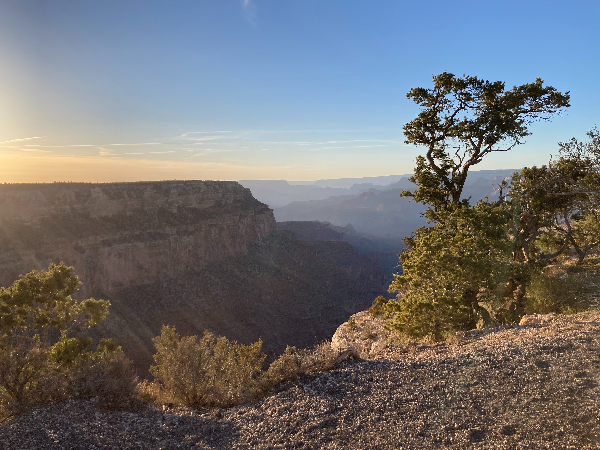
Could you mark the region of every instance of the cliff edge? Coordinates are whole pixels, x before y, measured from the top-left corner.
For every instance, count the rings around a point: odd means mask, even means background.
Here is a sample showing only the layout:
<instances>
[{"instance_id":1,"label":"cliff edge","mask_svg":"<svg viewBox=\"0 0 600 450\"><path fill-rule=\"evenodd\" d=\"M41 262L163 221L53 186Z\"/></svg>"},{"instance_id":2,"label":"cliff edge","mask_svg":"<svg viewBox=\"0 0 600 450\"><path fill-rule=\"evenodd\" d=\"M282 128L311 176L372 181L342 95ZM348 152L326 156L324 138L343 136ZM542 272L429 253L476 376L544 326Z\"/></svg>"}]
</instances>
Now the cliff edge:
<instances>
[{"instance_id":1,"label":"cliff edge","mask_svg":"<svg viewBox=\"0 0 600 450\"><path fill-rule=\"evenodd\" d=\"M194 181L152 182L92 184L78 183L31 184L0 184L0 284L5 286L27 271L47 268L49 263L61 260L74 267L82 282L81 295L88 296L101 293L107 295L121 289L175 276L181 272L200 269L219 259L247 254L249 244L255 244L277 228L272 211L253 197L249 190L234 182Z\"/></svg>"},{"instance_id":2,"label":"cliff edge","mask_svg":"<svg viewBox=\"0 0 600 450\"><path fill-rule=\"evenodd\" d=\"M349 360L328 372L303 375L297 382L289 383L257 404L218 410L196 410L180 408L155 409L148 407L136 413L100 410L91 402L73 402L41 407L0 426L0 447L15 449L44 448L118 448L291 449L441 449L597 449L600 444L600 386L600 313L591 312L572 316L557 316L547 323L476 331L457 336L456 341L433 345L415 344L404 347L394 358L375 360Z\"/></svg>"}]
</instances>

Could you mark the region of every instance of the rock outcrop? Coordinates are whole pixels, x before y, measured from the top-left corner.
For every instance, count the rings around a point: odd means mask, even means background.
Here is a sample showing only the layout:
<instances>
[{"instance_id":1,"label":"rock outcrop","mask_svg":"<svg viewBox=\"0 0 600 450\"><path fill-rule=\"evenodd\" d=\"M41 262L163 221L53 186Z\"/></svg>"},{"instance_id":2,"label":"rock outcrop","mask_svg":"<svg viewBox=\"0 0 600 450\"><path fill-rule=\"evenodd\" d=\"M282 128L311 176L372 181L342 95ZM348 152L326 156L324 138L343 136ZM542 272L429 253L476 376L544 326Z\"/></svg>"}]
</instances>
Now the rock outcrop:
<instances>
[{"instance_id":1,"label":"rock outcrop","mask_svg":"<svg viewBox=\"0 0 600 450\"><path fill-rule=\"evenodd\" d=\"M19 275L35 269L46 269L50 263L63 261L74 267L83 284L78 296L111 300L111 310L101 333L117 337L143 375L152 361L153 339L164 324L173 325L183 334L201 334L204 329L246 343L262 338L266 352L279 352L287 345L308 346L330 337L337 327L353 313L367 307L373 299L387 288L388 277L377 260L360 254L347 242L302 242L289 232L277 230L272 210L254 198L249 190L234 182L192 181L93 184L73 183L0 185L0 286L10 285Z\"/></svg>"},{"instance_id":2,"label":"rock outcrop","mask_svg":"<svg viewBox=\"0 0 600 450\"><path fill-rule=\"evenodd\" d=\"M189 270L198 270L217 260L247 254L249 244L255 244L277 228L270 208L253 198L249 190L234 182L195 181L183 182L163 182L93 184L73 183L0 185L0 285L9 284L20 274L33 269L45 269L50 262L62 261L74 266L83 284L82 296L98 293L109 295L119 290L172 277Z\"/></svg>"},{"instance_id":3,"label":"rock outcrop","mask_svg":"<svg viewBox=\"0 0 600 450\"><path fill-rule=\"evenodd\" d=\"M368 311L361 311L351 316L348 321L340 325L332 336L331 342L331 346L334 351L338 353L349 351L356 354L365 359L375 359L385 354L388 350L397 348L400 344L400 340L396 333L385 328L386 319L382 317L373 315Z\"/></svg>"}]
</instances>

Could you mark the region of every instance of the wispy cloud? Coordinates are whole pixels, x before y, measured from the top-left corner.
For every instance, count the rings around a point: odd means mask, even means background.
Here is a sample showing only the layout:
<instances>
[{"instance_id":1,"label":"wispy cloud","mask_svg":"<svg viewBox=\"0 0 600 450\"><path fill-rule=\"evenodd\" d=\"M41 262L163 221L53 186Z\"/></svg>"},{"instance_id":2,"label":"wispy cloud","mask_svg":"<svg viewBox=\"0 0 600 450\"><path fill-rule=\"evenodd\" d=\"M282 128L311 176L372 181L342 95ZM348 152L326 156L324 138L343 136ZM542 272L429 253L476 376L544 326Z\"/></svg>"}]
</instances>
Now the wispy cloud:
<instances>
[{"instance_id":1,"label":"wispy cloud","mask_svg":"<svg viewBox=\"0 0 600 450\"><path fill-rule=\"evenodd\" d=\"M108 144L106 145L113 146L135 146L154 145L163 145L162 143L152 142L148 143L122 143Z\"/></svg>"},{"instance_id":2,"label":"wispy cloud","mask_svg":"<svg viewBox=\"0 0 600 450\"><path fill-rule=\"evenodd\" d=\"M343 140L321 141L249 141L246 143L257 144L283 144L306 145L319 145L334 144L351 143L366 142L373 143L378 142L401 143L401 140L385 139L356 139L354 140Z\"/></svg>"},{"instance_id":3,"label":"wispy cloud","mask_svg":"<svg viewBox=\"0 0 600 450\"><path fill-rule=\"evenodd\" d=\"M10 140L0 142L0 144L10 143L17 142L26 141L36 139L40 139L43 137L30 137L28 138L22 138Z\"/></svg>"},{"instance_id":4,"label":"wispy cloud","mask_svg":"<svg viewBox=\"0 0 600 450\"><path fill-rule=\"evenodd\" d=\"M77 144L55 145L33 145L29 144L24 146L32 147L55 148L83 147L97 147L97 148L109 146L134 146L157 145L164 145L161 143L152 142L154 143L121 143L99 144Z\"/></svg>"},{"instance_id":5,"label":"wispy cloud","mask_svg":"<svg viewBox=\"0 0 600 450\"><path fill-rule=\"evenodd\" d=\"M232 133L235 131L229 130L221 130L219 131L199 131L187 132L183 134L178 136L179 137L186 137L193 134L205 134L224 133Z\"/></svg>"},{"instance_id":6,"label":"wispy cloud","mask_svg":"<svg viewBox=\"0 0 600 450\"><path fill-rule=\"evenodd\" d=\"M350 146L331 146L321 147L321 149L341 149L362 148L369 148L384 147L388 147L389 145L380 144L378 145L370 145Z\"/></svg>"},{"instance_id":7,"label":"wispy cloud","mask_svg":"<svg viewBox=\"0 0 600 450\"><path fill-rule=\"evenodd\" d=\"M29 149L20 149L20 151L27 152L45 153L51 153L51 151L47 150L37 149L31 148L27 148Z\"/></svg>"},{"instance_id":8,"label":"wispy cloud","mask_svg":"<svg viewBox=\"0 0 600 450\"><path fill-rule=\"evenodd\" d=\"M196 141L208 141L218 139L222 139L222 137L218 136L206 136L202 137L190 137L186 138L189 140Z\"/></svg>"},{"instance_id":9,"label":"wispy cloud","mask_svg":"<svg viewBox=\"0 0 600 450\"><path fill-rule=\"evenodd\" d=\"M255 26L256 24L256 7L252 0L242 0L242 8L244 19L251 24Z\"/></svg>"},{"instance_id":10,"label":"wispy cloud","mask_svg":"<svg viewBox=\"0 0 600 450\"><path fill-rule=\"evenodd\" d=\"M200 156L205 156L211 154L220 153L224 153L237 152L242 150L239 150L218 149L207 148L209 149L202 149L201 152L191 155L187 158L192 158Z\"/></svg>"},{"instance_id":11,"label":"wispy cloud","mask_svg":"<svg viewBox=\"0 0 600 450\"><path fill-rule=\"evenodd\" d=\"M169 150L167 151L156 151L148 152L151 154L162 154L175 153L175 150Z\"/></svg>"},{"instance_id":12,"label":"wispy cloud","mask_svg":"<svg viewBox=\"0 0 600 450\"><path fill-rule=\"evenodd\" d=\"M355 139L353 140L346 140L330 141L326 141L323 143L328 144L344 143L363 142L402 142L398 140L386 139Z\"/></svg>"}]
</instances>

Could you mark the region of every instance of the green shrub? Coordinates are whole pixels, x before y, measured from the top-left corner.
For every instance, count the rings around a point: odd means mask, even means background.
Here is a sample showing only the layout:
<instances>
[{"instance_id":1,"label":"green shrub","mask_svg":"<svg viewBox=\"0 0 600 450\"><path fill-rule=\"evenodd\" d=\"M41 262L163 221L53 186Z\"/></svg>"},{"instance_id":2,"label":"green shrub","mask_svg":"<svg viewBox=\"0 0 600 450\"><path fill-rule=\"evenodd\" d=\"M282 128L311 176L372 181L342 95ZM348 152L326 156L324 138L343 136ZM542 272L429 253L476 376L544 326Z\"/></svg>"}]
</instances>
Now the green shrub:
<instances>
[{"instance_id":1,"label":"green shrub","mask_svg":"<svg viewBox=\"0 0 600 450\"><path fill-rule=\"evenodd\" d=\"M266 356L261 352L262 340L250 345L239 344L224 337L216 337L206 330L202 337L192 336L180 336L173 327L163 326L161 335L153 339L157 352L154 356L155 364L150 369L151 374L155 376L162 392L160 396L170 398L173 403L189 406L228 406L245 402L262 394L265 388L261 368Z\"/></svg>"},{"instance_id":2,"label":"green shrub","mask_svg":"<svg viewBox=\"0 0 600 450\"><path fill-rule=\"evenodd\" d=\"M19 414L37 405L74 398L87 398L98 397L99 402L104 406L125 407L132 399L135 392L136 380L130 362L126 360L116 342L109 340L102 340L95 351L88 351L93 339L76 334L99 323L108 315L109 301L89 299L79 302L72 298L72 294L79 288L80 284L73 268L62 264L51 264L48 271L34 271L22 276L9 288L0 288L0 421Z\"/></svg>"},{"instance_id":3,"label":"green shrub","mask_svg":"<svg viewBox=\"0 0 600 450\"><path fill-rule=\"evenodd\" d=\"M273 384L278 384L285 381L290 381L296 378L300 374L302 373L304 355L305 351L300 351L295 347L287 346L283 354L271 363L268 369L267 374L269 381Z\"/></svg>"},{"instance_id":4,"label":"green shrub","mask_svg":"<svg viewBox=\"0 0 600 450\"><path fill-rule=\"evenodd\" d=\"M389 310L386 306L390 300L380 295L376 298L374 300L371 306L368 310L371 316L376 317L382 317L386 318L390 316Z\"/></svg>"},{"instance_id":5,"label":"green shrub","mask_svg":"<svg viewBox=\"0 0 600 450\"><path fill-rule=\"evenodd\" d=\"M427 338L439 341L456 331L473 329L480 323L488 325L494 322L484 304L495 305L502 302L502 292L498 288L505 284L510 274L513 245L507 233L506 212L501 205L481 201L471 208L464 203L429 213L431 219L435 218L436 223L429 227L421 227L413 233L412 237L403 239L407 247L399 256L403 271L402 275L395 275L389 291L399 293L396 300L388 302L386 307L393 315L389 326L409 338Z\"/></svg>"},{"instance_id":6,"label":"green shrub","mask_svg":"<svg viewBox=\"0 0 600 450\"><path fill-rule=\"evenodd\" d=\"M49 362L59 367L72 368L80 364L89 357L87 350L92 344L92 339L79 336L72 338L64 337L51 348L49 354Z\"/></svg>"},{"instance_id":7,"label":"green shrub","mask_svg":"<svg viewBox=\"0 0 600 450\"><path fill-rule=\"evenodd\" d=\"M354 316L352 316L348 319L347 323L347 327L350 332L354 332L356 330L357 326L356 321Z\"/></svg>"},{"instance_id":8,"label":"green shrub","mask_svg":"<svg viewBox=\"0 0 600 450\"><path fill-rule=\"evenodd\" d=\"M527 287L525 297L525 308L527 314L538 313L546 314L551 313L568 314L577 312L585 308L585 302L581 301L584 288L581 282L575 276L553 276L543 272L537 272L531 275L531 279Z\"/></svg>"}]
</instances>

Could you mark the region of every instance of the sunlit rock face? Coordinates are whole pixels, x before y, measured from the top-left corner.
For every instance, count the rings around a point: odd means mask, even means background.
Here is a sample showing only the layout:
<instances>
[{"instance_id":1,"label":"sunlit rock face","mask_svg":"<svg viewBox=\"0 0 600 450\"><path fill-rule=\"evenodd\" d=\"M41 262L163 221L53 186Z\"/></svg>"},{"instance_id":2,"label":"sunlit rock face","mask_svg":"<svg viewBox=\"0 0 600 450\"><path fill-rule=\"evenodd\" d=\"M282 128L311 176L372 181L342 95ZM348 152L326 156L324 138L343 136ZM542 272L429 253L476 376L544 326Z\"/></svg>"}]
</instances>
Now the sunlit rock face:
<instances>
[{"instance_id":1,"label":"sunlit rock face","mask_svg":"<svg viewBox=\"0 0 600 450\"><path fill-rule=\"evenodd\" d=\"M202 269L212 262L227 257L233 257L247 253L248 245L257 243L276 228L272 212L267 206L254 199L249 190L234 182L193 181L183 182L164 182L92 184L66 183L27 185L0 185L0 282L5 285L27 270L47 268L49 263L61 261L74 266L83 284L82 295L88 296L98 292L109 294L125 288L176 276L183 272Z\"/></svg>"},{"instance_id":2,"label":"sunlit rock face","mask_svg":"<svg viewBox=\"0 0 600 450\"><path fill-rule=\"evenodd\" d=\"M266 352L279 352L287 345L307 346L330 337L337 327L353 313L362 309L387 288L389 280L379 261L360 254L346 242L302 242L288 231L278 231L272 211L236 182L193 181L90 184L74 183L0 185L0 286L8 286L21 274L62 261L73 266L83 284L76 296L102 298L112 301L110 313L100 332L118 338L128 356L133 359L143 376L152 361L152 339L165 324L174 325L181 334L201 334L205 329L248 344L262 338Z\"/></svg>"}]
</instances>

